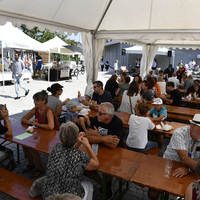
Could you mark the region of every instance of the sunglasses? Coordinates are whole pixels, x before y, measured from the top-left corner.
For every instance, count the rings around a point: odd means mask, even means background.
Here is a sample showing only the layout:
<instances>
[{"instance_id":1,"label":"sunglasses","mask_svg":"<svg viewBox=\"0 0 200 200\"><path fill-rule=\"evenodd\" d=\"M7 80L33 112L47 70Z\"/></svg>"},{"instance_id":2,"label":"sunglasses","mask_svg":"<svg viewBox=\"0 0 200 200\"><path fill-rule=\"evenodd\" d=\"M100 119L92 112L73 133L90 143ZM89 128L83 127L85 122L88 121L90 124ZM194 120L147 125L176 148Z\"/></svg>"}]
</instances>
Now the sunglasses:
<instances>
[{"instance_id":1,"label":"sunglasses","mask_svg":"<svg viewBox=\"0 0 200 200\"><path fill-rule=\"evenodd\" d=\"M93 86L94 89L99 86Z\"/></svg>"},{"instance_id":2,"label":"sunglasses","mask_svg":"<svg viewBox=\"0 0 200 200\"><path fill-rule=\"evenodd\" d=\"M199 83L195 82L195 85L199 85Z\"/></svg>"},{"instance_id":3,"label":"sunglasses","mask_svg":"<svg viewBox=\"0 0 200 200\"><path fill-rule=\"evenodd\" d=\"M105 115L107 115L107 113L103 113L99 112L98 108L97 110L97 114L98 112L100 116Z\"/></svg>"}]
</instances>

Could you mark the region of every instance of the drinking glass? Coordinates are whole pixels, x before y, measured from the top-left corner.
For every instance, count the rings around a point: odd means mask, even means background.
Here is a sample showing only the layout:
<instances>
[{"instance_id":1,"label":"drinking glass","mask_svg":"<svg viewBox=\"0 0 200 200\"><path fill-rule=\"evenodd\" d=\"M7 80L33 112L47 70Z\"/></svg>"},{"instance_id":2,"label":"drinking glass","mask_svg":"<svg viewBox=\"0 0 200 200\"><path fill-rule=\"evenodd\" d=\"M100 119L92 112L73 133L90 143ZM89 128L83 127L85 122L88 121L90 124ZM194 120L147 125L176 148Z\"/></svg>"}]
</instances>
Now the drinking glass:
<instances>
[{"instance_id":1,"label":"drinking glass","mask_svg":"<svg viewBox=\"0 0 200 200\"><path fill-rule=\"evenodd\" d=\"M33 134L38 132L35 130L39 127L37 125L33 125L33 128L34 130Z\"/></svg>"},{"instance_id":2,"label":"drinking glass","mask_svg":"<svg viewBox=\"0 0 200 200\"><path fill-rule=\"evenodd\" d=\"M173 164L172 160L168 159L167 159L165 164L165 168L163 169L165 169L165 173L164 177L166 178L170 178L169 177Z\"/></svg>"}]
</instances>

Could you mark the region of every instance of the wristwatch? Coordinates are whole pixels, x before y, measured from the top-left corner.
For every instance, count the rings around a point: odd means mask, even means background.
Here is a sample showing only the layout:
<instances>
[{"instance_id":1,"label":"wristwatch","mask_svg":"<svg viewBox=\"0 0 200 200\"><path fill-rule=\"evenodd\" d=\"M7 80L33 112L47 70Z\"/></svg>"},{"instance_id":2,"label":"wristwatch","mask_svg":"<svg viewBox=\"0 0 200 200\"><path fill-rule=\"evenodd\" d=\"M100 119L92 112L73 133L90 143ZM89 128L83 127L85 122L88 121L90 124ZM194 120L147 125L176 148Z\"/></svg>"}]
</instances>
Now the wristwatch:
<instances>
[{"instance_id":1,"label":"wristwatch","mask_svg":"<svg viewBox=\"0 0 200 200\"><path fill-rule=\"evenodd\" d=\"M189 172L193 172L194 171L190 168L189 167Z\"/></svg>"}]
</instances>

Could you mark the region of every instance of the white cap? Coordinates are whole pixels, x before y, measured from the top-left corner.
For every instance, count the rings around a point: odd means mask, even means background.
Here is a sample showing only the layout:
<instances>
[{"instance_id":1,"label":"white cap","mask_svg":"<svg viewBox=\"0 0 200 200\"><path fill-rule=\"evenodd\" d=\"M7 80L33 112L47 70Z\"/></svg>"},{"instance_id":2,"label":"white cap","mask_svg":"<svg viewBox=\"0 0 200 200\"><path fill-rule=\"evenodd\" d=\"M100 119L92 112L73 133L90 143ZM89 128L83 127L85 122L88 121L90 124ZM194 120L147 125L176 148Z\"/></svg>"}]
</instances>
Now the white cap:
<instances>
[{"instance_id":1,"label":"white cap","mask_svg":"<svg viewBox=\"0 0 200 200\"><path fill-rule=\"evenodd\" d=\"M163 103L163 102L161 98L155 98L153 103L151 104L162 105Z\"/></svg>"}]
</instances>

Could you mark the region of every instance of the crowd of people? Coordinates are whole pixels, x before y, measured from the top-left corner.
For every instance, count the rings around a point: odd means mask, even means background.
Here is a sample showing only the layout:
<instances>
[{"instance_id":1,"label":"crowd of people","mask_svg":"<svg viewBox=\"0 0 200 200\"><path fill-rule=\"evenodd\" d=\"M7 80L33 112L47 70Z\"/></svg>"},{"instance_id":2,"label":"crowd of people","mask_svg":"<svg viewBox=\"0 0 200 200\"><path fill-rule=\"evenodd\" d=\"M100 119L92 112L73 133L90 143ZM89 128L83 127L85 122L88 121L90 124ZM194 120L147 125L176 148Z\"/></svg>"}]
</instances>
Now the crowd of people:
<instances>
[{"instance_id":1,"label":"crowd of people","mask_svg":"<svg viewBox=\"0 0 200 200\"><path fill-rule=\"evenodd\" d=\"M92 88L86 90L84 100L78 91L78 99L81 104L89 108L97 111L96 117L91 119L86 115L77 114L77 107L78 103L73 100L67 99L62 102L59 98L63 91L63 86L58 83L53 84L44 91L40 91L33 95L33 100L35 105L27 114L22 117L21 122L30 126L34 126L48 130L58 130L61 143L55 145L49 155L45 179L42 189L42 195L44 199L53 199L56 195L69 194L76 195L82 199L92 200L93 192L93 185L88 181L82 181L83 174L101 184L103 181L95 172L99 165L98 159L89 144L103 144L112 150L117 147L124 148L124 144L131 151L143 152L153 148L162 148L163 142L163 135L159 133L157 142L149 140L148 135L148 130L153 130L155 126L154 122L161 122L167 118L167 111L163 103L181 107L182 97L179 88L187 88L187 94L195 95L199 93L199 80L193 80L192 76L187 77L185 73L181 71L175 73L171 65L164 71L160 70L157 76L152 69L143 80L139 75L136 75L133 80L122 71L119 79L115 73L110 77L104 87L102 82L98 80L94 82ZM182 127L175 130L166 151L162 157L174 160L184 163L187 167L175 169L172 176L178 177L182 177L187 175L192 170L198 169L197 160L200 156L198 151L194 150L200 145L200 114L196 114L190 122L190 126ZM36 170L29 177L35 178L45 173L40 156L39 152L31 148L23 146L23 150L28 163L26 167L22 169L22 173L26 173L34 169ZM0 123L1 133L8 137L12 135L12 128L9 119L8 111L5 105L0 105L0 118L5 120L6 127ZM115 115L115 109L130 114L129 125L129 130L124 141L124 132L123 123L121 119ZM111 199L113 195L112 188L112 178L110 175L106 181L106 198ZM151 199L158 199L160 192L153 190L149 190L148 194ZM64 121L60 121L61 112L64 105L66 105L67 111L64 118ZM89 155L78 149L81 144L87 148ZM188 187L188 195L191 195L191 183ZM154 106L150 111L148 104L153 104ZM16 53L14 64L18 61ZM29 90L22 87L25 91L28 95ZM113 105L117 102L119 106L118 108ZM20 72L15 78L19 78ZM161 95L168 93L168 96ZM101 186L99 191L102 192Z\"/></svg>"}]
</instances>

